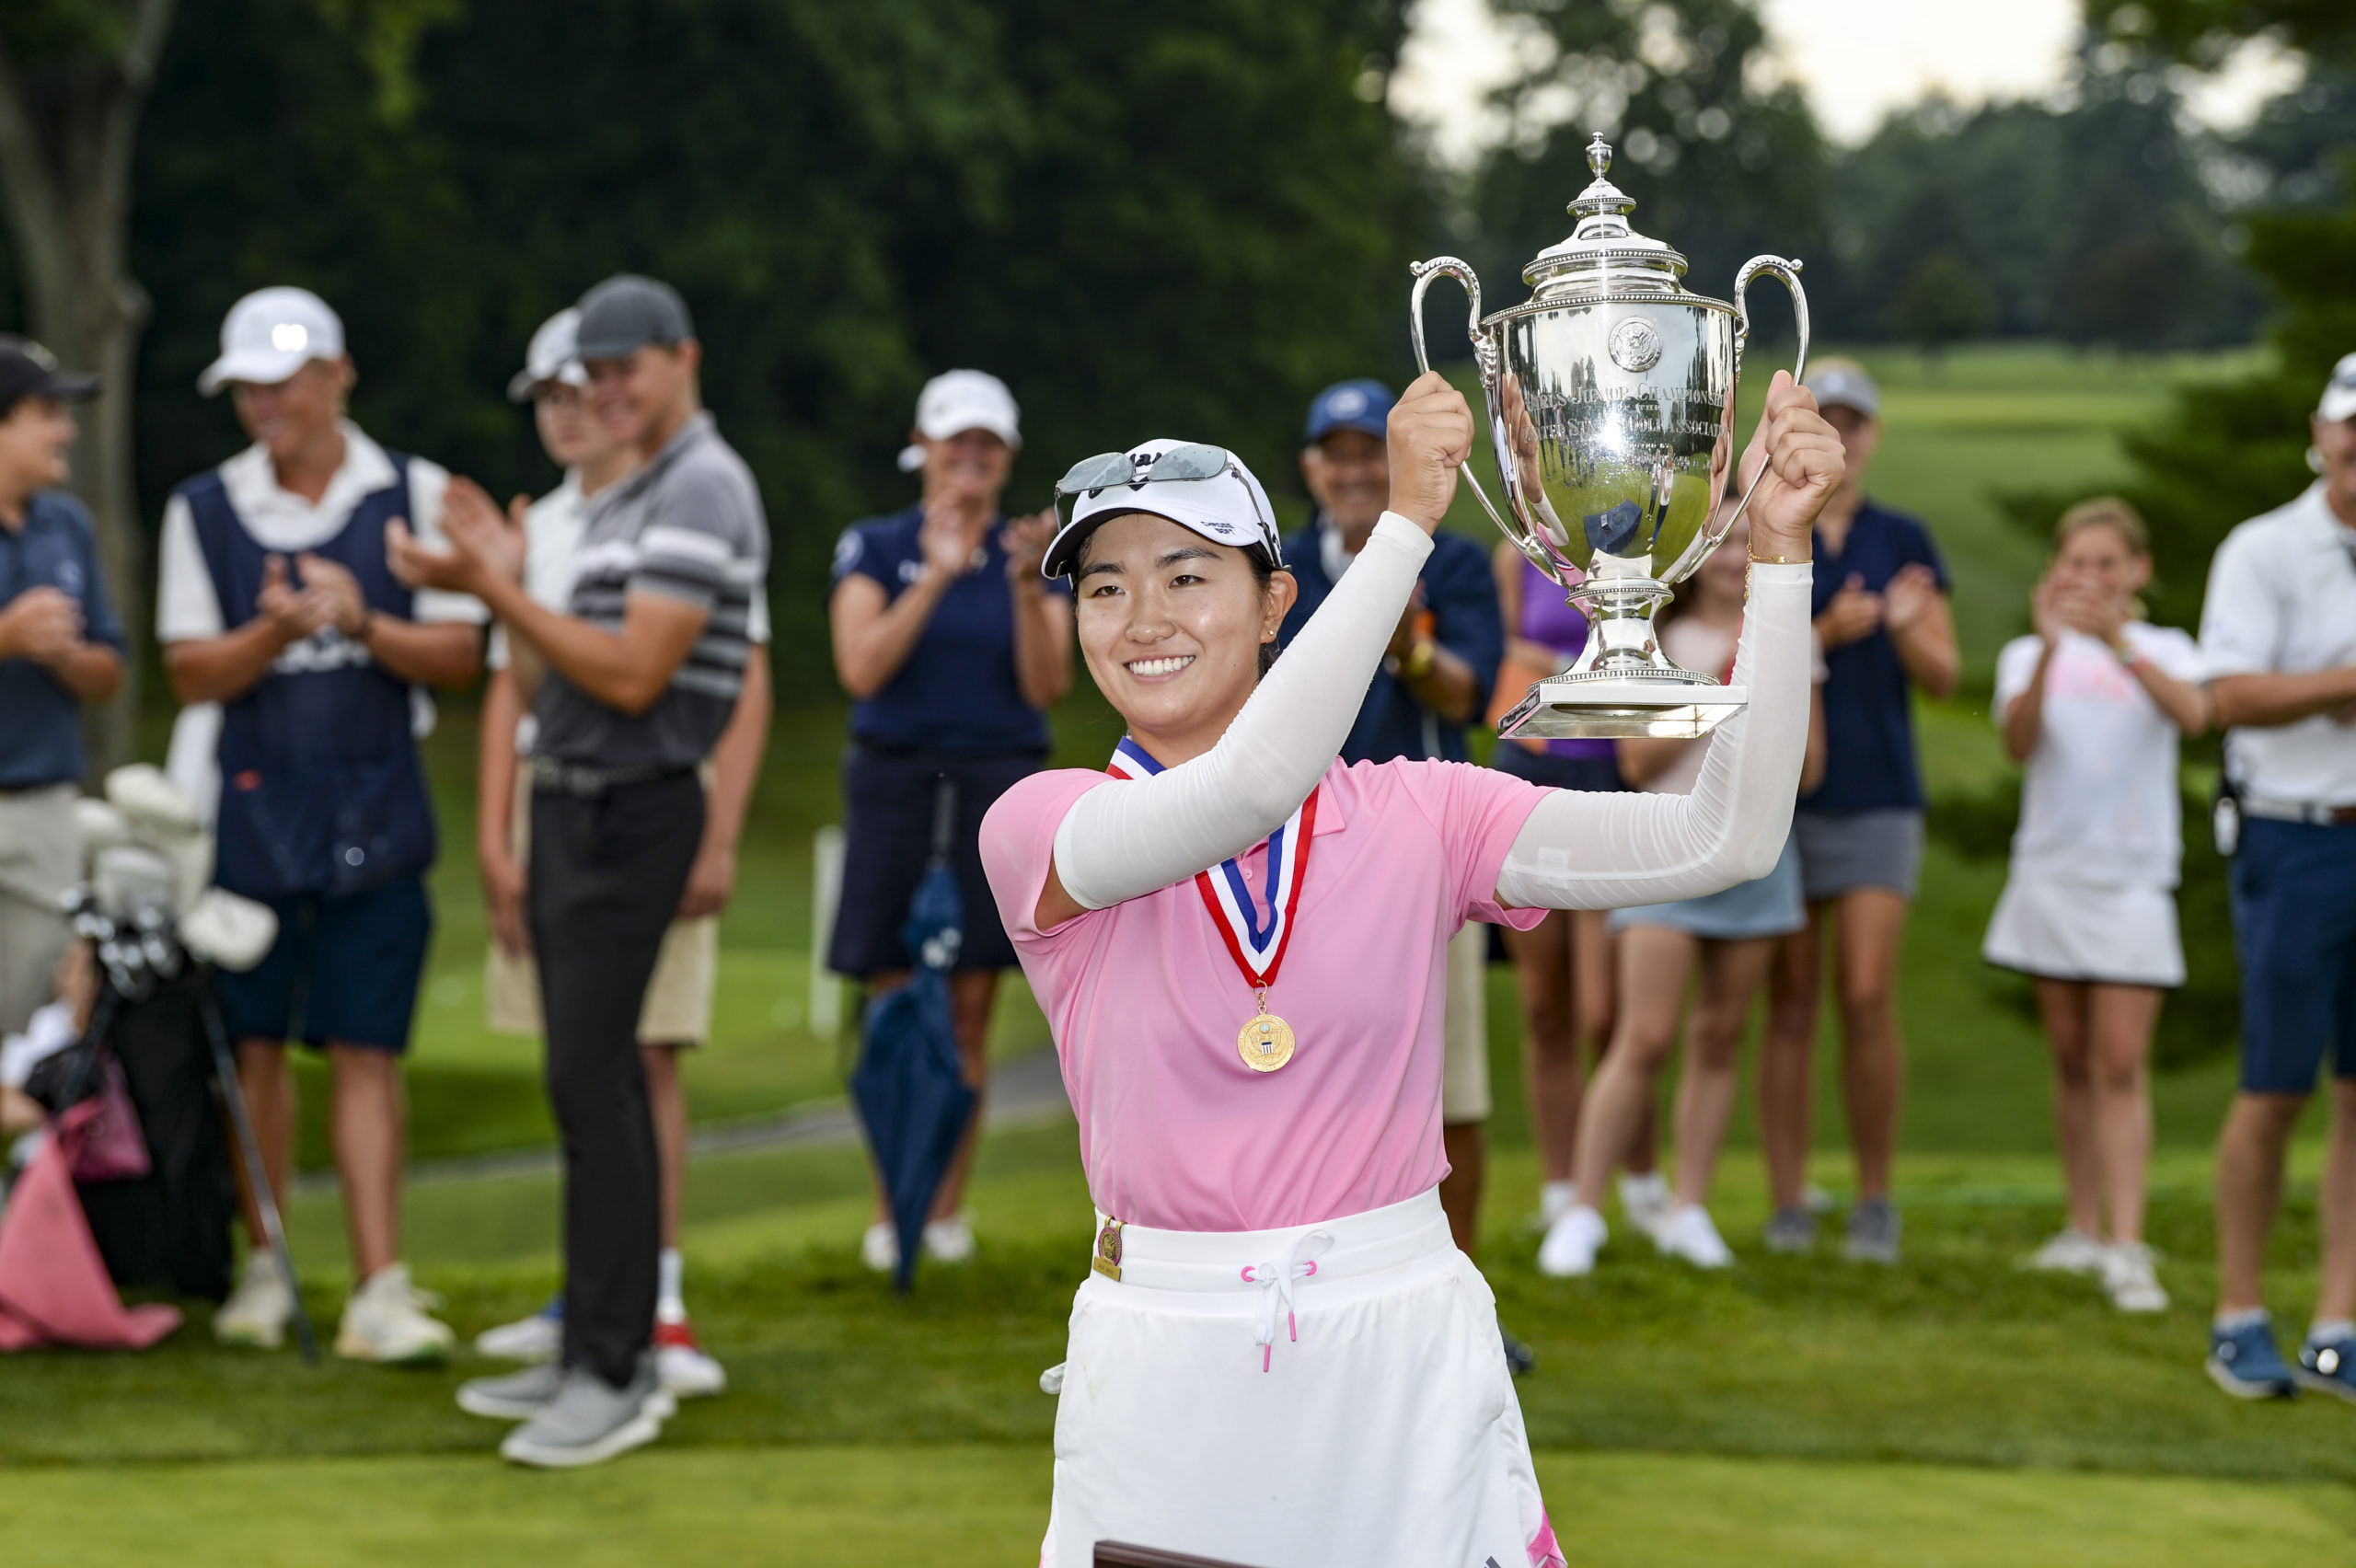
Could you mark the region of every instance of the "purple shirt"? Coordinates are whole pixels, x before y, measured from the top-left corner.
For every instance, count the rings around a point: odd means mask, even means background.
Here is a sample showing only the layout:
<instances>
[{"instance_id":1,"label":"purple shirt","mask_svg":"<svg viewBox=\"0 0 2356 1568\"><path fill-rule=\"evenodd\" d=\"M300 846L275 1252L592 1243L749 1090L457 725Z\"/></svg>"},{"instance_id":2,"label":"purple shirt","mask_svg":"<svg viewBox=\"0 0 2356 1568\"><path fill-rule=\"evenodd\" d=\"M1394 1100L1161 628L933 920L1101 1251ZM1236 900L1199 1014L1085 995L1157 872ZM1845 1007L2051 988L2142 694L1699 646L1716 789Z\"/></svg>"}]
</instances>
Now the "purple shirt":
<instances>
[{"instance_id":1,"label":"purple shirt","mask_svg":"<svg viewBox=\"0 0 2356 1568\"><path fill-rule=\"evenodd\" d=\"M1565 663L1576 658L1585 649L1589 628L1588 619L1566 600L1565 591L1534 564L1523 557L1520 615L1514 635L1551 648ZM1581 758L1616 759L1615 743L1606 739L1553 739L1545 744L1549 755Z\"/></svg>"}]
</instances>

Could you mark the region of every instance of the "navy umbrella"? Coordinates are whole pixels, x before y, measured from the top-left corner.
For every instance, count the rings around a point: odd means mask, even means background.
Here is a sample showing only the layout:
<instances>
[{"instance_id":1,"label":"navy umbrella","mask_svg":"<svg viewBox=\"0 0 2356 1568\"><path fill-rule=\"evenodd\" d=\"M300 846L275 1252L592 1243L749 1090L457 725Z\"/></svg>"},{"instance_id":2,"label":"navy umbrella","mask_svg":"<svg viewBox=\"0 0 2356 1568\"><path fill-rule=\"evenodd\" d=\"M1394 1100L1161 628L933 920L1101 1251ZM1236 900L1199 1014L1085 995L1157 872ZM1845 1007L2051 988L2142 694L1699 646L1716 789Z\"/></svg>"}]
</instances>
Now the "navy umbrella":
<instances>
[{"instance_id":1,"label":"navy umbrella","mask_svg":"<svg viewBox=\"0 0 2356 1568\"><path fill-rule=\"evenodd\" d=\"M863 1012L861 1057L850 1087L892 1213L899 1241L895 1287L904 1295L910 1287L926 1217L976 1104L976 1093L964 1082L947 983L962 942L963 904L950 860L956 814L955 786L944 776L937 787L931 855L911 904L902 940L918 964L908 983L872 1000Z\"/></svg>"}]
</instances>

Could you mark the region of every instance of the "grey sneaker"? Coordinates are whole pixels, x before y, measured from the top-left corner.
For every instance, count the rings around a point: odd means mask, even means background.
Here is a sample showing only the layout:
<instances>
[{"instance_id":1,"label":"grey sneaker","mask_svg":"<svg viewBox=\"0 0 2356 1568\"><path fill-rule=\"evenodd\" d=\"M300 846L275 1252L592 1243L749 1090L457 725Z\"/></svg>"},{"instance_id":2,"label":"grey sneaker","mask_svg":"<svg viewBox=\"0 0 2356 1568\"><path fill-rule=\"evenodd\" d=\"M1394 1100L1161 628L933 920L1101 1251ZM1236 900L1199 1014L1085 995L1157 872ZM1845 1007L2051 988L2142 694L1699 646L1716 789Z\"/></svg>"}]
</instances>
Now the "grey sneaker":
<instances>
[{"instance_id":1,"label":"grey sneaker","mask_svg":"<svg viewBox=\"0 0 2356 1568\"><path fill-rule=\"evenodd\" d=\"M1851 1212L1847 1226L1846 1255L1851 1261L1895 1264L1900 1259L1900 1218L1891 1201L1885 1197L1861 1201Z\"/></svg>"},{"instance_id":2,"label":"grey sneaker","mask_svg":"<svg viewBox=\"0 0 2356 1568\"><path fill-rule=\"evenodd\" d=\"M456 1397L459 1408L467 1412L490 1419L525 1421L535 1416L555 1398L562 1380L562 1368L555 1362L549 1360L509 1374L475 1378L461 1384Z\"/></svg>"},{"instance_id":3,"label":"grey sneaker","mask_svg":"<svg viewBox=\"0 0 2356 1568\"><path fill-rule=\"evenodd\" d=\"M1796 1255L1812 1251L1817 1242L1818 1224L1815 1215L1806 1207L1794 1206L1778 1209L1762 1230L1762 1245L1770 1254Z\"/></svg>"},{"instance_id":4,"label":"grey sneaker","mask_svg":"<svg viewBox=\"0 0 2356 1568\"><path fill-rule=\"evenodd\" d=\"M537 1468L575 1468L600 1463L654 1440L675 1404L662 1392L651 1355L642 1358L629 1385L618 1389L592 1372L573 1367L562 1371L555 1394L502 1442L500 1455L510 1461Z\"/></svg>"}]
</instances>

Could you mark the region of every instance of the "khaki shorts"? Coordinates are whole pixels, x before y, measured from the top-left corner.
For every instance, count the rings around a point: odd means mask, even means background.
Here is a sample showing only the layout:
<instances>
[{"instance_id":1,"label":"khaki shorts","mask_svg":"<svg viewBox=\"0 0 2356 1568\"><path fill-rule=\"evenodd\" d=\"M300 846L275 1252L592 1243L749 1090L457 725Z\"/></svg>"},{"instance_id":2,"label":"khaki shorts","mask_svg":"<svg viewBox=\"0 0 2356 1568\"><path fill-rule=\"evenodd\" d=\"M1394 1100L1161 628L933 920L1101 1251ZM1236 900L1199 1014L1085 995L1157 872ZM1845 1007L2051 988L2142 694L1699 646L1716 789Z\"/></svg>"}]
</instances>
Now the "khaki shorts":
<instances>
[{"instance_id":1,"label":"khaki shorts","mask_svg":"<svg viewBox=\"0 0 2356 1568\"><path fill-rule=\"evenodd\" d=\"M701 1045L709 1037L716 982L718 918L714 916L675 921L665 935L641 1012L637 1037L645 1043ZM486 1008L488 1027L496 1033L536 1035L544 1032L537 967L531 955L512 956L493 939L487 953ZM511 844L528 875L531 782L527 769L519 769L511 815Z\"/></svg>"},{"instance_id":2,"label":"khaki shorts","mask_svg":"<svg viewBox=\"0 0 2356 1568\"><path fill-rule=\"evenodd\" d=\"M69 928L60 907L61 897L81 874L80 840L73 812L78 790L70 783L48 788L0 792L0 1034L23 1031L32 1012L52 999L54 969L69 940Z\"/></svg>"},{"instance_id":3,"label":"khaki shorts","mask_svg":"<svg viewBox=\"0 0 2356 1568\"><path fill-rule=\"evenodd\" d=\"M1486 1036L1485 974L1490 928L1485 923L1468 921L1448 945L1445 1048L1442 1090L1442 1118L1445 1125L1484 1122L1493 1112Z\"/></svg>"}]
</instances>

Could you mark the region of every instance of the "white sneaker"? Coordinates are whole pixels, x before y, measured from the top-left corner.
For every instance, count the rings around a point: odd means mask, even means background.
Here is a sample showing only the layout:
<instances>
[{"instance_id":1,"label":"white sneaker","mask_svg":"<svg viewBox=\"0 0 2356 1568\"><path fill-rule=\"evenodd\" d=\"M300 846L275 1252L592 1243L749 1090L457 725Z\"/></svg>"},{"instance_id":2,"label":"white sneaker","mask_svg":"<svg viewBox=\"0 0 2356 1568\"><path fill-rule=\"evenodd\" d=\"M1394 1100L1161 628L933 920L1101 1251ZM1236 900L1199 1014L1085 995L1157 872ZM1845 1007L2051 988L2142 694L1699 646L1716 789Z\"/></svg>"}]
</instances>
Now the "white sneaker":
<instances>
[{"instance_id":1,"label":"white sneaker","mask_svg":"<svg viewBox=\"0 0 2356 1568\"><path fill-rule=\"evenodd\" d=\"M2154 1255L2150 1248L2142 1243L2119 1243L2104 1249L2101 1271L2102 1283L2115 1308L2123 1312L2152 1313L2165 1311L2170 1304L2170 1297L2156 1278Z\"/></svg>"},{"instance_id":2,"label":"white sneaker","mask_svg":"<svg viewBox=\"0 0 2356 1568\"><path fill-rule=\"evenodd\" d=\"M1619 1179L1618 1191L1623 1214L1633 1228L1645 1234L1652 1234L1668 1219L1674 1205L1673 1194L1665 1177L1656 1172L1644 1175L1623 1175Z\"/></svg>"},{"instance_id":3,"label":"white sneaker","mask_svg":"<svg viewBox=\"0 0 2356 1568\"><path fill-rule=\"evenodd\" d=\"M1699 1268L1715 1270L1729 1267L1737 1261L1704 1208L1699 1205L1679 1205L1653 1233L1657 1248L1663 1255L1680 1259Z\"/></svg>"},{"instance_id":4,"label":"white sneaker","mask_svg":"<svg viewBox=\"0 0 2356 1568\"><path fill-rule=\"evenodd\" d=\"M657 1321L653 1338L657 1379L664 1391L679 1399L716 1396L724 1391L728 1383L723 1366L699 1346L690 1324L684 1320L671 1323Z\"/></svg>"},{"instance_id":5,"label":"white sneaker","mask_svg":"<svg viewBox=\"0 0 2356 1568\"><path fill-rule=\"evenodd\" d=\"M966 1217L961 1214L947 1218L930 1221L924 1228L922 1244L925 1254L944 1264L958 1264L970 1261L975 1254L976 1244Z\"/></svg>"},{"instance_id":6,"label":"white sneaker","mask_svg":"<svg viewBox=\"0 0 2356 1568\"><path fill-rule=\"evenodd\" d=\"M887 1273L896 1268L899 1259L898 1242L895 1228L890 1222L879 1221L871 1225L863 1234L860 1250L861 1260L866 1267L875 1272Z\"/></svg>"},{"instance_id":7,"label":"white sneaker","mask_svg":"<svg viewBox=\"0 0 2356 1568\"><path fill-rule=\"evenodd\" d=\"M1538 1252L1537 1264L1541 1273L1553 1277L1581 1277L1592 1273L1598 1252L1608 1239L1608 1227L1602 1216L1592 1207L1578 1204L1568 1210L1550 1227Z\"/></svg>"},{"instance_id":8,"label":"white sneaker","mask_svg":"<svg viewBox=\"0 0 2356 1568\"><path fill-rule=\"evenodd\" d=\"M1568 1182L1547 1182L1542 1184L1541 1202L1534 1228L1543 1230L1578 1203L1576 1183Z\"/></svg>"},{"instance_id":9,"label":"white sneaker","mask_svg":"<svg viewBox=\"0 0 2356 1568\"><path fill-rule=\"evenodd\" d=\"M475 1351L485 1357L531 1364L553 1361L560 1351L562 1333L560 1296L530 1317L484 1331L474 1341Z\"/></svg>"},{"instance_id":10,"label":"white sneaker","mask_svg":"<svg viewBox=\"0 0 2356 1568\"><path fill-rule=\"evenodd\" d=\"M414 1365L442 1362L456 1343L456 1335L449 1326L430 1316L428 1309L440 1305L440 1297L413 1287L405 1264L394 1263L370 1276L349 1297L333 1346L339 1356L389 1365Z\"/></svg>"},{"instance_id":11,"label":"white sneaker","mask_svg":"<svg viewBox=\"0 0 2356 1568\"><path fill-rule=\"evenodd\" d=\"M273 1253L264 1249L250 1253L237 1286L212 1319L212 1329L218 1343L267 1350L280 1347L294 1307L294 1296Z\"/></svg>"},{"instance_id":12,"label":"white sneaker","mask_svg":"<svg viewBox=\"0 0 2356 1568\"><path fill-rule=\"evenodd\" d=\"M2105 1269L2108 1250L2093 1237L2072 1226L2067 1227L2022 1261L2022 1266L2033 1270L2086 1275L2102 1274Z\"/></svg>"}]
</instances>

